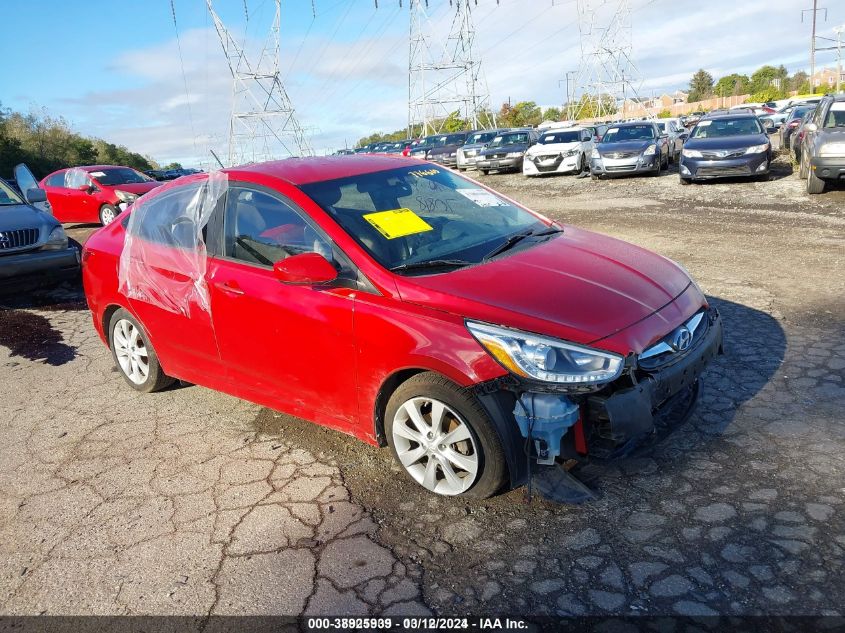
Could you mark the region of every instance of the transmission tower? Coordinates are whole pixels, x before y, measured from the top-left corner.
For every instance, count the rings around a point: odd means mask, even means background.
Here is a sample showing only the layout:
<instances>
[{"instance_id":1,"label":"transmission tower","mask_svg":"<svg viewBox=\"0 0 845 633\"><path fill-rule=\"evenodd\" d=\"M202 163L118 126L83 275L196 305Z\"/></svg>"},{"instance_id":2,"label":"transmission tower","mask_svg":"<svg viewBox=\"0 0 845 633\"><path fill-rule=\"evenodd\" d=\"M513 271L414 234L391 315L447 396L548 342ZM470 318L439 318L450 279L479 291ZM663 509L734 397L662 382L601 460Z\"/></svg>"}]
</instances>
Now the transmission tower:
<instances>
[{"instance_id":1,"label":"transmission tower","mask_svg":"<svg viewBox=\"0 0 845 633\"><path fill-rule=\"evenodd\" d=\"M624 118L626 99L636 98L641 84L639 71L632 59L632 42L631 9L629 0L577 0L581 55L579 68L575 83L575 93L581 97L579 102L567 104L567 114L570 119L592 115L601 118L617 114Z\"/></svg>"},{"instance_id":2,"label":"transmission tower","mask_svg":"<svg viewBox=\"0 0 845 633\"><path fill-rule=\"evenodd\" d=\"M472 15L471 0L454 0L455 11L448 37L438 43L428 13L428 0L410 0L409 68L408 125L408 136L434 134L441 131L448 116L455 111L475 129L497 125L490 104L490 96L480 59L476 58L473 51L475 32Z\"/></svg>"},{"instance_id":3,"label":"transmission tower","mask_svg":"<svg viewBox=\"0 0 845 633\"><path fill-rule=\"evenodd\" d=\"M286 156L313 155L313 151L303 129L298 122L292 103L280 78L279 57L280 44L281 0L275 0L275 13L270 32L254 65L247 56L243 46L239 45L215 11L211 0L206 0L207 8L213 20L233 78L232 107L228 143L228 165L233 165L270 160Z\"/></svg>"}]
</instances>

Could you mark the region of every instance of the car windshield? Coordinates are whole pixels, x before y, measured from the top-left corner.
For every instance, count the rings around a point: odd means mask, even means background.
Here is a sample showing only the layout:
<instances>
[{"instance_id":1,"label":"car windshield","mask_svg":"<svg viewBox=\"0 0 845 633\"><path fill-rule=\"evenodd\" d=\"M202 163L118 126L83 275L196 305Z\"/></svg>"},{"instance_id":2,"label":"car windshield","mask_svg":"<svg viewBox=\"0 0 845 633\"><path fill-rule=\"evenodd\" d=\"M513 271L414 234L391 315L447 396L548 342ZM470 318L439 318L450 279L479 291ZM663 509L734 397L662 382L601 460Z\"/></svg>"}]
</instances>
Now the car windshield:
<instances>
[{"instance_id":1,"label":"car windshield","mask_svg":"<svg viewBox=\"0 0 845 633\"><path fill-rule=\"evenodd\" d=\"M613 127L609 129L602 138L602 143L610 143L631 141L638 140L646 140L655 138L655 134L654 127L650 124L644 124L642 125L632 125L620 127Z\"/></svg>"},{"instance_id":2,"label":"car windshield","mask_svg":"<svg viewBox=\"0 0 845 633\"><path fill-rule=\"evenodd\" d=\"M845 102L834 102L830 108L825 119L823 127L826 128L840 128L845 127Z\"/></svg>"},{"instance_id":3,"label":"car windshield","mask_svg":"<svg viewBox=\"0 0 845 633\"><path fill-rule=\"evenodd\" d=\"M529 141L529 134L526 132L520 132L518 133L508 133L497 136L489 143L489 147L495 147L516 144L527 144Z\"/></svg>"},{"instance_id":4,"label":"car windshield","mask_svg":"<svg viewBox=\"0 0 845 633\"><path fill-rule=\"evenodd\" d=\"M580 141L580 131L567 131L565 132L560 132L548 133L541 136L538 142L542 144L572 143Z\"/></svg>"},{"instance_id":5,"label":"car windshield","mask_svg":"<svg viewBox=\"0 0 845 633\"><path fill-rule=\"evenodd\" d=\"M801 119L806 114L811 111L815 110L815 106L810 107L799 107L794 109L791 113L790 118L793 119Z\"/></svg>"},{"instance_id":6,"label":"car windshield","mask_svg":"<svg viewBox=\"0 0 845 633\"><path fill-rule=\"evenodd\" d=\"M472 182L446 169L416 165L339 179L302 185L301 189L318 204L384 268L428 273L445 271L436 267L439 261L457 267L480 262L515 235L530 232L542 232L550 228L536 216Z\"/></svg>"},{"instance_id":7,"label":"car windshield","mask_svg":"<svg viewBox=\"0 0 845 633\"><path fill-rule=\"evenodd\" d=\"M476 133L469 136L465 144L480 144L485 143L491 140L495 136L495 132L479 132L481 133Z\"/></svg>"},{"instance_id":8,"label":"car windshield","mask_svg":"<svg viewBox=\"0 0 845 633\"><path fill-rule=\"evenodd\" d=\"M150 182L152 179L133 169L122 167L116 167L114 168L106 168L95 170L89 172L90 176L100 184L108 186L126 184L130 184Z\"/></svg>"},{"instance_id":9,"label":"car windshield","mask_svg":"<svg viewBox=\"0 0 845 633\"><path fill-rule=\"evenodd\" d=\"M1 180L0 181L0 206L7 206L24 204L21 198L11 187Z\"/></svg>"},{"instance_id":10,"label":"car windshield","mask_svg":"<svg viewBox=\"0 0 845 633\"><path fill-rule=\"evenodd\" d=\"M764 134L757 117L743 117L736 118L711 119L700 121L693 132L692 138L698 139L709 138L717 138L737 136Z\"/></svg>"}]
</instances>

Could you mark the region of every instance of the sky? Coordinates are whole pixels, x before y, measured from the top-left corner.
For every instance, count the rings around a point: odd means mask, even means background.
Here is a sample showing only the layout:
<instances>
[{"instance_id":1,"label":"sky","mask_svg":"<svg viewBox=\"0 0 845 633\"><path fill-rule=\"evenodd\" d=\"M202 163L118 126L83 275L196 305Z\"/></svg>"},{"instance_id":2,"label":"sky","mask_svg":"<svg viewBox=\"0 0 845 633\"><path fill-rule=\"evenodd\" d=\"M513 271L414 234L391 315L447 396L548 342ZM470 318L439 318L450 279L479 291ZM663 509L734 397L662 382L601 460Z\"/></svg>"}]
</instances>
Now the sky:
<instances>
[{"instance_id":1,"label":"sky","mask_svg":"<svg viewBox=\"0 0 845 633\"><path fill-rule=\"evenodd\" d=\"M209 166L211 148L225 157L232 100L232 80L221 44L203 0L128 0L2 0L0 104L19 111L45 108L51 116L64 116L76 131L122 144L163 164L176 160L186 165ZM390 132L407 124L409 1L376 0L312 0L291 0L282 0L281 76L300 121L318 154L355 144L358 139L376 131ZM784 64L791 73L809 67L810 16L801 0L709 0L697 3L674 0L632 0L632 56L641 76L640 97L685 88L697 68L707 69L715 78L734 72L749 73L764 64ZM543 106L560 105L565 99L564 74L579 67L580 49L576 0L478 0L472 12L476 28L475 52L481 60L494 107L506 101L532 100ZM249 54L256 55L270 29L274 0L212 0L216 11ZM845 23L845 3L836 0L819 16L818 35L833 38L833 27ZM429 0L431 30L446 35L451 14L448 0ZM835 50L817 53L817 66L835 66Z\"/></svg>"}]
</instances>

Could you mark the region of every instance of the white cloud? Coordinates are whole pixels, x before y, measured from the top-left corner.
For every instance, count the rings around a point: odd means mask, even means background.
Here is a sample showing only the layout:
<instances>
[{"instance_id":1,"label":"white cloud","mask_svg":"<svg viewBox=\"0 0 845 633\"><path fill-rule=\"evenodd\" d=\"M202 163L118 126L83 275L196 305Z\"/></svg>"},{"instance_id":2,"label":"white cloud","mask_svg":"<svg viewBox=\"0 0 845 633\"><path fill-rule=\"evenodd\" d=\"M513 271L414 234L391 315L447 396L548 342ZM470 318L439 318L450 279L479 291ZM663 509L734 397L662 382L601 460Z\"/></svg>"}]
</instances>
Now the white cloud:
<instances>
[{"instance_id":1,"label":"white cloud","mask_svg":"<svg viewBox=\"0 0 845 633\"><path fill-rule=\"evenodd\" d=\"M110 62L109 71L128 77L137 84L136 88L116 90L105 89L60 100L58 107L83 132L96 134L166 162L173 160L194 163L208 160L208 146L225 153L231 98L231 76L214 28L188 30L181 33L182 66L175 39L164 44L129 49ZM340 148L375 130L388 131L405 126L407 113L407 6L403 11L382 5L378 12L318 17L306 41L282 41L286 86L303 126L311 131L317 149ZM685 87L691 75L701 66L717 77L732 72L748 72L765 63L784 64L792 71L804 67L809 35L792 0L713 0L688 6L669 0L638 1L633 16L633 54L643 77L642 90L647 94ZM494 107L509 99L551 104L563 102L565 89L559 83L566 71L577 69L580 53L575 0L501 0L499 7L487 0L473 10L477 29L475 46L482 58ZM432 27L446 33L450 18L446 0L433 1ZM845 20L843 9L830 8L830 24ZM820 54L819 65L831 60Z\"/></svg>"}]
</instances>

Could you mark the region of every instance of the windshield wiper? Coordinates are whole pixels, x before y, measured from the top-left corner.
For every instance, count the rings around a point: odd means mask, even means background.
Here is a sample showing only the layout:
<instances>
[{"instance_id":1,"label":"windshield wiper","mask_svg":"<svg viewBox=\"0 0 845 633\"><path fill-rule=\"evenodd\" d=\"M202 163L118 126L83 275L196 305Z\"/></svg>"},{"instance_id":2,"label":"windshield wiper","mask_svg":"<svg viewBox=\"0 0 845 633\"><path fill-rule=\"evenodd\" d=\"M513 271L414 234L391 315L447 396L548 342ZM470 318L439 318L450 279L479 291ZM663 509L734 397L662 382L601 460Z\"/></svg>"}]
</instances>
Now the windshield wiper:
<instances>
[{"instance_id":1,"label":"windshield wiper","mask_svg":"<svg viewBox=\"0 0 845 633\"><path fill-rule=\"evenodd\" d=\"M488 260L510 249L523 240L529 237L540 237L554 234L562 231L562 229L554 227L547 227L539 231L530 230L514 234L507 238L505 241L483 257L483 260Z\"/></svg>"},{"instance_id":2,"label":"windshield wiper","mask_svg":"<svg viewBox=\"0 0 845 633\"><path fill-rule=\"evenodd\" d=\"M398 265L390 268L390 272L401 272L434 268L457 268L467 266L473 263L465 260L453 259L435 259L425 261L415 262Z\"/></svg>"}]
</instances>

